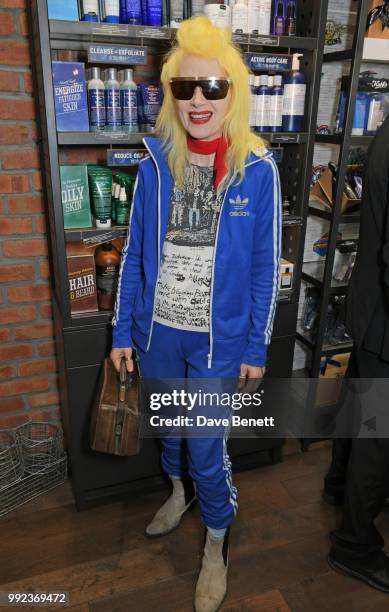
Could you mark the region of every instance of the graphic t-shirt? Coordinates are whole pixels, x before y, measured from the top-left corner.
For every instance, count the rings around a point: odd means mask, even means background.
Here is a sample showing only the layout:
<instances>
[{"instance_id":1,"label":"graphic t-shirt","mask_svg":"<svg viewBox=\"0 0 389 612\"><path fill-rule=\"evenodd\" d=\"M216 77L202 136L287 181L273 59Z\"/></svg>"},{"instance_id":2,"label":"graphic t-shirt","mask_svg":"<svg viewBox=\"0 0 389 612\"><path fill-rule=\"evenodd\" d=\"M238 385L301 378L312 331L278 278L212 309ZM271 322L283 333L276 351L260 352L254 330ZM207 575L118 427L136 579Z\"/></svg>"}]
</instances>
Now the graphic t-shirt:
<instances>
[{"instance_id":1,"label":"graphic t-shirt","mask_svg":"<svg viewBox=\"0 0 389 612\"><path fill-rule=\"evenodd\" d=\"M205 167L189 164L185 174L184 187L180 190L174 187L169 215L168 227L163 249L155 300L154 320L168 326L189 331L209 331L210 317L210 293L214 250L217 224L221 203L221 197L216 195L213 184L214 167Z\"/></svg>"}]
</instances>

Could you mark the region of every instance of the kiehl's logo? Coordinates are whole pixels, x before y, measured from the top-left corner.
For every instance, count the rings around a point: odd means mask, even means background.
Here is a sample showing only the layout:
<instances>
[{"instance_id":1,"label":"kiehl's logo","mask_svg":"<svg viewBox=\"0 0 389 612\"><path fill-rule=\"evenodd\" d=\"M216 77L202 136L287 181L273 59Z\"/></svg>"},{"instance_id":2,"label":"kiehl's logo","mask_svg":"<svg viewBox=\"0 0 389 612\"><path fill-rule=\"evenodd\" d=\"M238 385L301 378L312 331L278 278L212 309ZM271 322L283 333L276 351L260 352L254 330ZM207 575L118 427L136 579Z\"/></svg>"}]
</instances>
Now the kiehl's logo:
<instances>
[{"instance_id":1,"label":"kiehl's logo","mask_svg":"<svg viewBox=\"0 0 389 612\"><path fill-rule=\"evenodd\" d=\"M228 214L231 216L237 216L245 217L250 215L250 213L249 212L244 210L248 204L250 199L246 198L242 199L240 195L238 194L236 198L236 199L231 198L229 199L229 203L233 206L233 210Z\"/></svg>"}]
</instances>

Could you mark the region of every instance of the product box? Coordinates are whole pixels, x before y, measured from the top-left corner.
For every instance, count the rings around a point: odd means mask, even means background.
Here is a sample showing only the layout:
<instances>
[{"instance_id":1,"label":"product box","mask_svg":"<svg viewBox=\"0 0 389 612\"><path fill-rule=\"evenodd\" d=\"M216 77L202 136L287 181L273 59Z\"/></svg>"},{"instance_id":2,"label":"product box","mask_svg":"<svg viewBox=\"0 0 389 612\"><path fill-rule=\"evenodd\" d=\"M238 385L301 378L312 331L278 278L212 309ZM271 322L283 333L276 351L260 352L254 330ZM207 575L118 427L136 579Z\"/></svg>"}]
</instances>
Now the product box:
<instances>
[{"instance_id":1,"label":"product box","mask_svg":"<svg viewBox=\"0 0 389 612\"><path fill-rule=\"evenodd\" d=\"M85 67L84 63L52 61L52 66L53 82L57 131L89 131L89 123L87 99L87 86L85 78Z\"/></svg>"},{"instance_id":2,"label":"product box","mask_svg":"<svg viewBox=\"0 0 389 612\"><path fill-rule=\"evenodd\" d=\"M79 19L78 3L77 0L66 0L66 2L63 0L48 0L48 18L51 19L61 20L78 21Z\"/></svg>"},{"instance_id":3,"label":"product box","mask_svg":"<svg viewBox=\"0 0 389 612\"><path fill-rule=\"evenodd\" d=\"M324 371L320 376L317 389L315 401L315 406L331 406L336 404L339 399L344 376L346 372L350 356L350 352L343 354L335 355L326 363Z\"/></svg>"},{"instance_id":4,"label":"product box","mask_svg":"<svg viewBox=\"0 0 389 612\"><path fill-rule=\"evenodd\" d=\"M318 201L331 209L333 205L332 182L332 178L333 176L330 169L327 167L310 192L310 199ZM350 212L359 208L361 201L360 199L349 199L345 193L343 195L341 209L342 213L346 212Z\"/></svg>"},{"instance_id":5,"label":"product box","mask_svg":"<svg viewBox=\"0 0 389 612\"><path fill-rule=\"evenodd\" d=\"M282 291L291 291L293 284L293 278L294 264L287 260L282 258L280 264L280 272L279 289L282 293Z\"/></svg>"},{"instance_id":6,"label":"product box","mask_svg":"<svg viewBox=\"0 0 389 612\"><path fill-rule=\"evenodd\" d=\"M82 243L69 243L66 248L67 254L68 279L69 283L69 298L71 310L71 314L78 314L88 312L94 312L98 311L96 280L96 273L94 255L94 250L86 248Z\"/></svg>"},{"instance_id":7,"label":"product box","mask_svg":"<svg viewBox=\"0 0 389 612\"><path fill-rule=\"evenodd\" d=\"M61 191L64 221L64 228L67 229L92 227L92 217L90 208L89 189L87 167L86 165L65 165L60 167L61 187Z\"/></svg>"},{"instance_id":8,"label":"product box","mask_svg":"<svg viewBox=\"0 0 389 612\"><path fill-rule=\"evenodd\" d=\"M385 18L385 0L371 0L369 7L368 19L368 23L372 24L367 29L366 37L370 38L374 38L389 39L389 24L388 19Z\"/></svg>"}]
</instances>

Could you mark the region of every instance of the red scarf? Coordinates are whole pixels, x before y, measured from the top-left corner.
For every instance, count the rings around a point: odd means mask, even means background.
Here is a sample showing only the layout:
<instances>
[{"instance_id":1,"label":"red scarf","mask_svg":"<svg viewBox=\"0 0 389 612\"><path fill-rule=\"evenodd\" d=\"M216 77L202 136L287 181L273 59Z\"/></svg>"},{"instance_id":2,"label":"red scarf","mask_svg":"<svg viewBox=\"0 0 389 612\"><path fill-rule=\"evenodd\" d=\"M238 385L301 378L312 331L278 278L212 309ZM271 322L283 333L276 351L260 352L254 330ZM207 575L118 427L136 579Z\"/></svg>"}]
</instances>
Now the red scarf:
<instances>
[{"instance_id":1,"label":"red scarf","mask_svg":"<svg viewBox=\"0 0 389 612\"><path fill-rule=\"evenodd\" d=\"M195 139L188 134L187 137L187 144L188 148L191 152L203 155L210 155L215 153L214 167L215 173L214 186L215 191L227 173L227 167L225 159L227 150L229 145L227 140L223 137L220 137L214 140L210 141Z\"/></svg>"}]
</instances>

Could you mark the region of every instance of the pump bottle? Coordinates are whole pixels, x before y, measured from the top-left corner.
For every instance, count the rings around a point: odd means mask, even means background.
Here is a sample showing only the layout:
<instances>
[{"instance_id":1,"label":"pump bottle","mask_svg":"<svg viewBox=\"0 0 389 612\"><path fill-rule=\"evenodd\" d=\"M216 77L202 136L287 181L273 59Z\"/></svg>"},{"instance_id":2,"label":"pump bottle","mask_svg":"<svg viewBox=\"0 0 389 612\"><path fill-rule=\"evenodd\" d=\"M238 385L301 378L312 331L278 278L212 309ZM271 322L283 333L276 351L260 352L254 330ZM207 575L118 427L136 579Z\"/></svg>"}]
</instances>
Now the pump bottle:
<instances>
[{"instance_id":1,"label":"pump bottle","mask_svg":"<svg viewBox=\"0 0 389 612\"><path fill-rule=\"evenodd\" d=\"M124 131L133 133L138 131L138 121L137 98L137 87L133 79L133 69L124 69L124 78L120 86L122 114L122 125Z\"/></svg>"},{"instance_id":2,"label":"pump bottle","mask_svg":"<svg viewBox=\"0 0 389 612\"><path fill-rule=\"evenodd\" d=\"M101 79L101 72L99 67L92 67L90 73L91 77L88 81L88 94L89 116L91 130L94 131L104 130L106 123L105 89L105 85Z\"/></svg>"}]
</instances>

